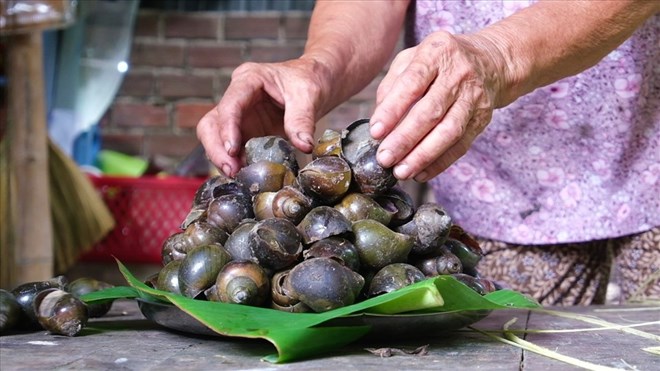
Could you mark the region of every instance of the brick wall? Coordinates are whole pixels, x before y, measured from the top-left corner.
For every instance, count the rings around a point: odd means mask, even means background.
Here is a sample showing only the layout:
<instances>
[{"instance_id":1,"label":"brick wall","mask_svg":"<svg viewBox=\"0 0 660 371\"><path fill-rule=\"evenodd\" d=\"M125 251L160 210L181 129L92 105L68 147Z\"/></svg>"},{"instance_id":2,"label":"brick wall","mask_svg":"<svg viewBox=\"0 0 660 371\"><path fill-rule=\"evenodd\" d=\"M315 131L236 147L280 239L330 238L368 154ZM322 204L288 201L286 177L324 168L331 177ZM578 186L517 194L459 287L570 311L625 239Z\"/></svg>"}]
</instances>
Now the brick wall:
<instances>
[{"instance_id":1,"label":"brick wall","mask_svg":"<svg viewBox=\"0 0 660 371\"><path fill-rule=\"evenodd\" d=\"M303 50L310 16L310 12L169 12L153 10L140 10L136 21L129 69L118 95L102 121L101 130L103 147L145 157L162 156L180 158L189 153L198 143L194 128L199 119L217 103L226 88L233 69L244 61L271 62L299 57ZM373 108L378 79L349 101L334 110L321 121L317 135L326 126L341 129L355 119L368 116Z\"/></svg>"}]
</instances>

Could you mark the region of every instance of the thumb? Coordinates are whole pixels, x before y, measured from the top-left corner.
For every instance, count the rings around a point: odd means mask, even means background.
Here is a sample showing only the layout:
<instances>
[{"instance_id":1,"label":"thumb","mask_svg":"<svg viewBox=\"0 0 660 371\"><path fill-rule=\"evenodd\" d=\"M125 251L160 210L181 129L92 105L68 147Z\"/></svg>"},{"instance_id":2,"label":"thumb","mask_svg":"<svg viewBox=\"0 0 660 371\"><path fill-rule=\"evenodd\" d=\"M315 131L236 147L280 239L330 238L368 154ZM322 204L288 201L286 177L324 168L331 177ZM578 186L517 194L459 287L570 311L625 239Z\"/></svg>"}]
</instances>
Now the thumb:
<instances>
[{"instance_id":1,"label":"thumb","mask_svg":"<svg viewBox=\"0 0 660 371\"><path fill-rule=\"evenodd\" d=\"M284 129L287 136L293 145L304 153L310 153L314 146L313 136L315 129L315 115L311 104L300 104L304 102L293 102L285 108L284 121Z\"/></svg>"}]
</instances>

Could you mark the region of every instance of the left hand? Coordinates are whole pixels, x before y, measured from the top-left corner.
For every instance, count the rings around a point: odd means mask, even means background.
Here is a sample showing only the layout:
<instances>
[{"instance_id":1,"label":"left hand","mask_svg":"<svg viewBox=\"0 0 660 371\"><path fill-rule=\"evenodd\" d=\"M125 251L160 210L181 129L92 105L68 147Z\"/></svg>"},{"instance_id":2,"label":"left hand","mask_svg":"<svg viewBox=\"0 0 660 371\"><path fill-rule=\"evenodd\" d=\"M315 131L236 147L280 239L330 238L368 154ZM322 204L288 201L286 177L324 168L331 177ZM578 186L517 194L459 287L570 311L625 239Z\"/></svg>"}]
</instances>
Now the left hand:
<instances>
[{"instance_id":1,"label":"left hand","mask_svg":"<svg viewBox=\"0 0 660 371\"><path fill-rule=\"evenodd\" d=\"M498 93L503 77L505 64L493 44L478 36L454 35L441 31L430 35L417 46L404 50L397 55L378 89L376 108L370 120L372 137L382 140L376 157L383 167L394 167L394 175L401 180L413 178L417 181L426 181L443 171L465 154L471 144L487 125L497 104Z\"/></svg>"}]
</instances>

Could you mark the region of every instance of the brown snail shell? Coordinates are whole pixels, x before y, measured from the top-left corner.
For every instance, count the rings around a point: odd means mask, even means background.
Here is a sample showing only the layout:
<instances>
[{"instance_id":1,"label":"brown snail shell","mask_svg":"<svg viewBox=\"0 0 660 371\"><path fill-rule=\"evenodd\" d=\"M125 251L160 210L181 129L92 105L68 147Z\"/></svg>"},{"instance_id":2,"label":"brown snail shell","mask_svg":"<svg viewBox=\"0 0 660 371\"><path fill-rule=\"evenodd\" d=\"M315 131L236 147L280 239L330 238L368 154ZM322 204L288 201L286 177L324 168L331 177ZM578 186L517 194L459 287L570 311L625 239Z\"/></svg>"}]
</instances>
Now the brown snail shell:
<instances>
[{"instance_id":1,"label":"brown snail shell","mask_svg":"<svg viewBox=\"0 0 660 371\"><path fill-rule=\"evenodd\" d=\"M175 260L170 262L166 265L159 271L155 286L155 288L159 290L166 291L177 294L181 294L180 286L179 281L179 272L181 264L184 260Z\"/></svg>"},{"instance_id":2,"label":"brown snail shell","mask_svg":"<svg viewBox=\"0 0 660 371\"><path fill-rule=\"evenodd\" d=\"M299 259L302 251L301 236L293 223L286 219L280 218L271 218L265 220L259 221L254 225L248 234L247 242L250 247L252 254L263 267L277 271L287 268L296 263Z\"/></svg>"},{"instance_id":3,"label":"brown snail shell","mask_svg":"<svg viewBox=\"0 0 660 371\"><path fill-rule=\"evenodd\" d=\"M315 159L320 157L329 156L341 156L342 151L341 142L342 138L340 132L330 129L326 129L322 135L317 142L312 151L312 158Z\"/></svg>"},{"instance_id":4,"label":"brown snail shell","mask_svg":"<svg viewBox=\"0 0 660 371\"><path fill-rule=\"evenodd\" d=\"M300 170L297 180L303 192L311 195L322 204L332 204L341 198L348 190L351 184L351 176L352 172L348 163L340 157L330 156L315 159Z\"/></svg>"},{"instance_id":5,"label":"brown snail shell","mask_svg":"<svg viewBox=\"0 0 660 371\"><path fill-rule=\"evenodd\" d=\"M270 279L264 270L260 265L251 261L233 261L226 264L219 272L215 285L216 294L219 301L229 303L256 306L262 306L269 299L270 289Z\"/></svg>"},{"instance_id":6,"label":"brown snail shell","mask_svg":"<svg viewBox=\"0 0 660 371\"><path fill-rule=\"evenodd\" d=\"M198 188L195 194L191 210L184 219L181 225L181 229L185 230L189 225L196 221L205 219L208 206L214 197L214 192L216 188L228 183L236 182L234 180L224 175L220 174L220 175L215 176L208 179Z\"/></svg>"},{"instance_id":7,"label":"brown snail shell","mask_svg":"<svg viewBox=\"0 0 660 371\"><path fill-rule=\"evenodd\" d=\"M328 237L344 235L352 231L351 222L342 214L337 210L328 206L319 206L310 210L297 227L303 239L304 243L308 245L314 242Z\"/></svg>"},{"instance_id":8,"label":"brown snail shell","mask_svg":"<svg viewBox=\"0 0 660 371\"><path fill-rule=\"evenodd\" d=\"M65 290L78 298L85 294L110 288L115 286L106 282L86 277L81 277L69 283L65 286ZM101 317L108 313L113 303L112 299L107 301L103 301L87 303L89 318L94 318Z\"/></svg>"},{"instance_id":9,"label":"brown snail shell","mask_svg":"<svg viewBox=\"0 0 660 371\"><path fill-rule=\"evenodd\" d=\"M413 245L415 239L408 235L395 232L377 221L369 219L364 219L353 223L353 232L355 237L353 242L358 251L361 263L363 268L378 270L392 263L401 263L406 262Z\"/></svg>"},{"instance_id":10,"label":"brown snail shell","mask_svg":"<svg viewBox=\"0 0 660 371\"><path fill-rule=\"evenodd\" d=\"M275 162L262 160L254 163L243 168L236 174L236 179L246 187L252 195L262 192L275 192L287 185L293 184L296 177L292 170L283 164Z\"/></svg>"},{"instance_id":11,"label":"brown snail shell","mask_svg":"<svg viewBox=\"0 0 660 371\"><path fill-rule=\"evenodd\" d=\"M277 163L281 163L288 167L296 175L299 169L294 147L287 141L283 138L278 136L264 136L262 137L255 137L248 140L245 146L246 161L248 165L261 161L268 161Z\"/></svg>"},{"instance_id":12,"label":"brown snail shell","mask_svg":"<svg viewBox=\"0 0 660 371\"><path fill-rule=\"evenodd\" d=\"M73 336L77 335L84 327L88 320L87 306L81 301L71 294L63 290L55 288L51 288L40 291L35 297L33 304L33 309L40 325L51 333L60 335Z\"/></svg>"},{"instance_id":13,"label":"brown snail shell","mask_svg":"<svg viewBox=\"0 0 660 371\"><path fill-rule=\"evenodd\" d=\"M188 226L184 232L176 233L170 236L164 243L161 252L163 266L173 260L183 259L188 251L198 246L213 244L223 244L228 238L227 232L215 226L204 221L196 221Z\"/></svg>"},{"instance_id":14,"label":"brown snail shell","mask_svg":"<svg viewBox=\"0 0 660 371\"><path fill-rule=\"evenodd\" d=\"M273 201L277 192L263 192L255 194L252 200L254 216L255 220L262 220L270 218L275 217L273 211Z\"/></svg>"},{"instance_id":15,"label":"brown snail shell","mask_svg":"<svg viewBox=\"0 0 660 371\"><path fill-rule=\"evenodd\" d=\"M272 200L271 208L273 217L284 218L290 220L293 224L298 224L304 217L315 205L314 199L303 192L297 187L293 186L284 186L281 190L277 191Z\"/></svg>"},{"instance_id":16,"label":"brown snail shell","mask_svg":"<svg viewBox=\"0 0 660 371\"><path fill-rule=\"evenodd\" d=\"M183 295L192 298L194 298L214 284L218 273L222 267L230 261L231 257L224 247L217 245L203 245L190 250L186 256L182 261L179 271L178 278L180 290Z\"/></svg>"},{"instance_id":17,"label":"brown snail shell","mask_svg":"<svg viewBox=\"0 0 660 371\"><path fill-rule=\"evenodd\" d=\"M283 307L289 307L294 305L300 301L296 298L293 298L290 294L284 287L284 282L287 276L290 272L290 268L282 271L276 272L271 279L271 297L273 303Z\"/></svg>"},{"instance_id":18,"label":"brown snail shell","mask_svg":"<svg viewBox=\"0 0 660 371\"><path fill-rule=\"evenodd\" d=\"M179 260L184 258L188 249L188 240L182 231L171 235L164 241L161 251L162 264L166 265L170 262L175 260Z\"/></svg>"},{"instance_id":19,"label":"brown snail shell","mask_svg":"<svg viewBox=\"0 0 660 371\"><path fill-rule=\"evenodd\" d=\"M415 266L421 270L427 277L434 277L434 276L451 274L463 272L463 266L459 258L444 247L439 250L439 252L431 256L426 256L422 257L417 261L415 262Z\"/></svg>"},{"instance_id":20,"label":"brown snail shell","mask_svg":"<svg viewBox=\"0 0 660 371\"><path fill-rule=\"evenodd\" d=\"M341 199L342 200L333 207L341 212L346 218L352 222L364 219L373 219L385 225L388 225L391 219L392 214L385 209L372 198L367 195L359 193L349 193Z\"/></svg>"},{"instance_id":21,"label":"brown snail shell","mask_svg":"<svg viewBox=\"0 0 660 371\"><path fill-rule=\"evenodd\" d=\"M336 237L330 237L314 242L308 249L303 252L304 259L309 259L322 257L331 258L352 270L358 272L360 268L359 254L354 245L347 239L334 236Z\"/></svg>"},{"instance_id":22,"label":"brown snail shell","mask_svg":"<svg viewBox=\"0 0 660 371\"><path fill-rule=\"evenodd\" d=\"M33 303L37 294L41 291L51 288L64 289L67 283L65 276L58 276L45 281L37 281L25 283L18 286L11 291L12 294L26 315L28 320L23 324L27 327L32 328L38 328L39 326L36 313L35 314Z\"/></svg>"},{"instance_id":23,"label":"brown snail shell","mask_svg":"<svg viewBox=\"0 0 660 371\"><path fill-rule=\"evenodd\" d=\"M422 281L426 278L423 272L411 265L406 263L394 263L384 267L377 272L371 280L368 292L368 297L372 297L391 292L410 285L414 283Z\"/></svg>"},{"instance_id":24,"label":"brown snail shell","mask_svg":"<svg viewBox=\"0 0 660 371\"><path fill-rule=\"evenodd\" d=\"M489 293L497 290L497 286L491 281L487 279L481 278L477 278L466 274L460 273L455 273L457 274L452 274L452 276L472 289L481 295L485 295Z\"/></svg>"},{"instance_id":25,"label":"brown snail shell","mask_svg":"<svg viewBox=\"0 0 660 371\"><path fill-rule=\"evenodd\" d=\"M284 286L289 293L316 312L322 312L353 304L361 291L365 281L362 276L332 259L326 258L313 258L302 262L293 267L285 279Z\"/></svg>"}]
</instances>

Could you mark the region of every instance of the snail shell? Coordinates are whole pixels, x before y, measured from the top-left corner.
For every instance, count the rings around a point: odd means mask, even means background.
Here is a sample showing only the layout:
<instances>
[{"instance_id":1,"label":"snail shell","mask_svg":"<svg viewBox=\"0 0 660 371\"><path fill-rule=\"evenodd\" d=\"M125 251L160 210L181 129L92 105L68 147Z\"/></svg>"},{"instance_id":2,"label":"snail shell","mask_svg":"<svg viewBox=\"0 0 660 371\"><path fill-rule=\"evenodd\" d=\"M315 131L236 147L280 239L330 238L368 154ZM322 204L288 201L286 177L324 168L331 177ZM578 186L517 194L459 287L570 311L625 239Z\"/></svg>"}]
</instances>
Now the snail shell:
<instances>
[{"instance_id":1,"label":"snail shell","mask_svg":"<svg viewBox=\"0 0 660 371\"><path fill-rule=\"evenodd\" d=\"M264 270L256 263L249 261L233 261L226 264L219 272L215 285L216 295L219 301L227 303L231 303L255 306L262 306L270 296L270 279Z\"/></svg>"},{"instance_id":2,"label":"snail shell","mask_svg":"<svg viewBox=\"0 0 660 371\"><path fill-rule=\"evenodd\" d=\"M84 327L88 320L88 312L85 304L70 293L56 288L50 288L41 291L36 295L33 304L33 308L39 323L43 328L54 334L73 336L77 335Z\"/></svg>"}]
</instances>

